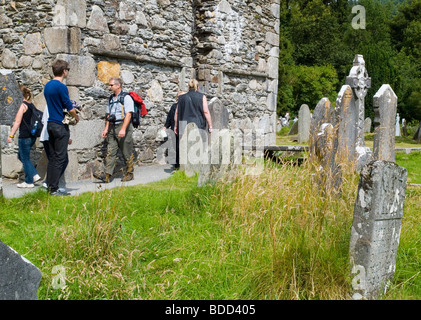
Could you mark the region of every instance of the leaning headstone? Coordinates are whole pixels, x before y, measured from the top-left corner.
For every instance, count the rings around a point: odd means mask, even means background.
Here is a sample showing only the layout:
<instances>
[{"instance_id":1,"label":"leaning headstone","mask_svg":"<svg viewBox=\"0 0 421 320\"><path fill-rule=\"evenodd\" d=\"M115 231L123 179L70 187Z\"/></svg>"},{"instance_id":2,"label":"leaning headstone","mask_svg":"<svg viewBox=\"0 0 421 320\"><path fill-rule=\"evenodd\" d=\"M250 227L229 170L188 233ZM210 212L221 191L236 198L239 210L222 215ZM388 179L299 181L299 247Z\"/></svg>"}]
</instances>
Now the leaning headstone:
<instances>
[{"instance_id":1,"label":"leaning headstone","mask_svg":"<svg viewBox=\"0 0 421 320\"><path fill-rule=\"evenodd\" d=\"M199 173L202 164L207 161L208 144L207 137L204 135L206 134L203 130L199 130L195 123L191 122L186 125L182 125L180 122L180 127L183 127L179 145L179 154L180 170L185 172L186 176L192 176L196 173Z\"/></svg>"},{"instance_id":2,"label":"leaning headstone","mask_svg":"<svg viewBox=\"0 0 421 320\"><path fill-rule=\"evenodd\" d=\"M29 261L5 244L0 241L0 300L36 300L38 287L42 276L40 270Z\"/></svg>"},{"instance_id":3,"label":"leaning headstone","mask_svg":"<svg viewBox=\"0 0 421 320\"><path fill-rule=\"evenodd\" d=\"M357 300L364 299L376 299L386 292L388 285L394 274L396 263L396 258L400 237L407 180L407 170L392 162L378 160L368 163L361 171L351 233L350 248L351 272L356 275L352 279L353 299Z\"/></svg>"},{"instance_id":4,"label":"leaning headstone","mask_svg":"<svg viewBox=\"0 0 421 320\"><path fill-rule=\"evenodd\" d=\"M215 97L210 100L209 105L209 109L212 121L212 125L213 129L227 129L229 124L229 114L227 109L222 103L219 98Z\"/></svg>"},{"instance_id":5,"label":"leaning headstone","mask_svg":"<svg viewBox=\"0 0 421 320\"><path fill-rule=\"evenodd\" d=\"M4 69L0 69L0 125L5 125L12 126L15 119L16 114L23 100L23 96L18 84L13 73L9 71Z\"/></svg>"},{"instance_id":6,"label":"leaning headstone","mask_svg":"<svg viewBox=\"0 0 421 320\"><path fill-rule=\"evenodd\" d=\"M374 96L373 100L374 116L374 128L373 155L373 159L378 160L395 161L395 119L397 108L397 96L388 84L384 84Z\"/></svg>"},{"instance_id":7,"label":"leaning headstone","mask_svg":"<svg viewBox=\"0 0 421 320\"><path fill-rule=\"evenodd\" d=\"M371 118L367 117L364 122L364 133L370 133L371 131L372 122Z\"/></svg>"},{"instance_id":8,"label":"leaning headstone","mask_svg":"<svg viewBox=\"0 0 421 320\"><path fill-rule=\"evenodd\" d=\"M300 143L304 143L308 142L309 138L310 130L311 114L308 105L304 104L300 107L299 113L298 132L298 142Z\"/></svg>"}]
</instances>

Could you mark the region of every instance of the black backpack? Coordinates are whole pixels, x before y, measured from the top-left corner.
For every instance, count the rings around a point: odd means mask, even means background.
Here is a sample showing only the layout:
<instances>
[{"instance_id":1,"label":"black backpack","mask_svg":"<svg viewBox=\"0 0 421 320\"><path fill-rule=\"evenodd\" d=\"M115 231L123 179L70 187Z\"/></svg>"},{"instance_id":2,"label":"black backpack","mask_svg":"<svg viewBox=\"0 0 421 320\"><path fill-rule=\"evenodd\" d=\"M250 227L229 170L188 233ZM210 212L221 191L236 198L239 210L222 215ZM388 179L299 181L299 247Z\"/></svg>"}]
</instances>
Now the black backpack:
<instances>
[{"instance_id":1,"label":"black backpack","mask_svg":"<svg viewBox=\"0 0 421 320\"><path fill-rule=\"evenodd\" d=\"M43 112L36 108L32 103L28 103L24 101L24 102L27 106L32 112L29 124L25 123L30 130L32 136L36 137L40 137L43 127L42 119L43 115Z\"/></svg>"}]
</instances>

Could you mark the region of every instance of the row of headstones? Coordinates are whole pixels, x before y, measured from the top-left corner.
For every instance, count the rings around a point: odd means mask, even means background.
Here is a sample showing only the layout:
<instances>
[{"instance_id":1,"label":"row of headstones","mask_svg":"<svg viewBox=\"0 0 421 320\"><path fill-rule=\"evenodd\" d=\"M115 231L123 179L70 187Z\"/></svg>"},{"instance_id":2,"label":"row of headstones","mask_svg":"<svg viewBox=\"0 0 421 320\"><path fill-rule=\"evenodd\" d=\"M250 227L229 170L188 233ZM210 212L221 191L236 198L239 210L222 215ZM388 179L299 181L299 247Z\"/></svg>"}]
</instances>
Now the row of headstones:
<instances>
[{"instance_id":1,"label":"row of headstones","mask_svg":"<svg viewBox=\"0 0 421 320\"><path fill-rule=\"evenodd\" d=\"M302 104L299 110L300 116L298 120L293 123L288 133L288 136L296 135L296 140L300 143L308 143L310 136L310 131L311 121L312 115L309 108L307 104ZM367 117L364 121L364 133L370 133L372 128L372 121L370 117ZM399 114L397 114L395 124L395 137L401 136L401 130ZM402 135L407 137L407 129L406 120L402 118Z\"/></svg>"},{"instance_id":2,"label":"row of headstones","mask_svg":"<svg viewBox=\"0 0 421 320\"><path fill-rule=\"evenodd\" d=\"M390 85L383 85L374 96L374 143L372 152L358 138L361 134L358 124L361 117L358 109L357 98L349 85L345 85L339 93L334 110L328 98L323 98L317 105L313 113L310 128L310 159L317 169L319 182L323 184L325 192L340 192L343 170L352 170L357 169L360 173L360 177L351 233L350 247L351 273L355 275L352 281L353 293L352 299L377 299L380 295L385 293L394 273L400 234L407 179L407 169L398 166L395 162L395 119L397 108L397 98Z\"/></svg>"}]
</instances>

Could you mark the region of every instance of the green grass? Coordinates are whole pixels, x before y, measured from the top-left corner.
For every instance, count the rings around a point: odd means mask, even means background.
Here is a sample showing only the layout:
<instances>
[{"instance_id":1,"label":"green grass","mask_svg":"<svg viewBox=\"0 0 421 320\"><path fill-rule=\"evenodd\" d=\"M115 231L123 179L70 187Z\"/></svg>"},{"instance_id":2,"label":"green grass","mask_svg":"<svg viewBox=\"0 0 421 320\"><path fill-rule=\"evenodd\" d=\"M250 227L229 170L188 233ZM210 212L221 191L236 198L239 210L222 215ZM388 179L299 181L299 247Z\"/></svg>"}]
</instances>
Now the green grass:
<instances>
[{"instance_id":1,"label":"green grass","mask_svg":"<svg viewBox=\"0 0 421 320\"><path fill-rule=\"evenodd\" d=\"M403 152L396 152L395 157L397 165L398 164L403 167L405 167L408 171L408 178L407 182L410 183L417 184L421 184L421 153L416 151L415 151L408 154L407 154Z\"/></svg>"},{"instance_id":2,"label":"green grass","mask_svg":"<svg viewBox=\"0 0 421 320\"><path fill-rule=\"evenodd\" d=\"M351 279L348 257L349 242L358 178L357 174L345 174L342 194L321 193L319 184L311 178L311 169L306 163L301 166L268 164L261 175L240 175L234 180L198 188L197 177L189 178L179 171L168 180L140 186L120 188L70 197L57 198L49 197L42 191L16 199L2 199L0 210L0 239L30 260L40 269L43 275L38 293L38 299L201 299L350 299ZM421 229L419 221L421 188L408 188L395 278L385 299L421 299L420 255L421 251ZM64 266L66 287L60 289L53 288L53 281L57 276L53 271L54 266Z\"/></svg>"}]
</instances>

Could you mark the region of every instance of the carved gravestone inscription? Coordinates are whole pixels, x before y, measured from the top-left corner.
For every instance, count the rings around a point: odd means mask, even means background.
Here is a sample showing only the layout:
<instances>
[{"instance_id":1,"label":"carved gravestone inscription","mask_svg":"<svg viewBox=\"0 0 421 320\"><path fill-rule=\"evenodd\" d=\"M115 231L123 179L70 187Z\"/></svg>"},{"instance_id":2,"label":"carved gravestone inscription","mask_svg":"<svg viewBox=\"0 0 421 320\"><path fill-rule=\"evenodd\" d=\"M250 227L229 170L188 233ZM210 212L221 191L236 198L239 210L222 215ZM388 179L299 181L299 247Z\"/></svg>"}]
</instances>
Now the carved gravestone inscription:
<instances>
[{"instance_id":1,"label":"carved gravestone inscription","mask_svg":"<svg viewBox=\"0 0 421 320\"><path fill-rule=\"evenodd\" d=\"M30 262L8 246L0 241L0 300L37 300L37 291L42 275L39 269Z\"/></svg>"},{"instance_id":2,"label":"carved gravestone inscription","mask_svg":"<svg viewBox=\"0 0 421 320\"><path fill-rule=\"evenodd\" d=\"M376 160L365 165L361 171L357 199L355 205L350 244L350 256L352 268L351 272L355 275L352 281L352 286L354 291L353 299L376 299L387 290L388 283L393 278L400 235L407 179L407 170L392 162L380 160Z\"/></svg>"},{"instance_id":3,"label":"carved gravestone inscription","mask_svg":"<svg viewBox=\"0 0 421 320\"><path fill-rule=\"evenodd\" d=\"M5 70L0 70L0 125L5 125L12 126L17 112L23 100L23 96L15 79L14 74L9 72Z\"/></svg>"}]
</instances>

